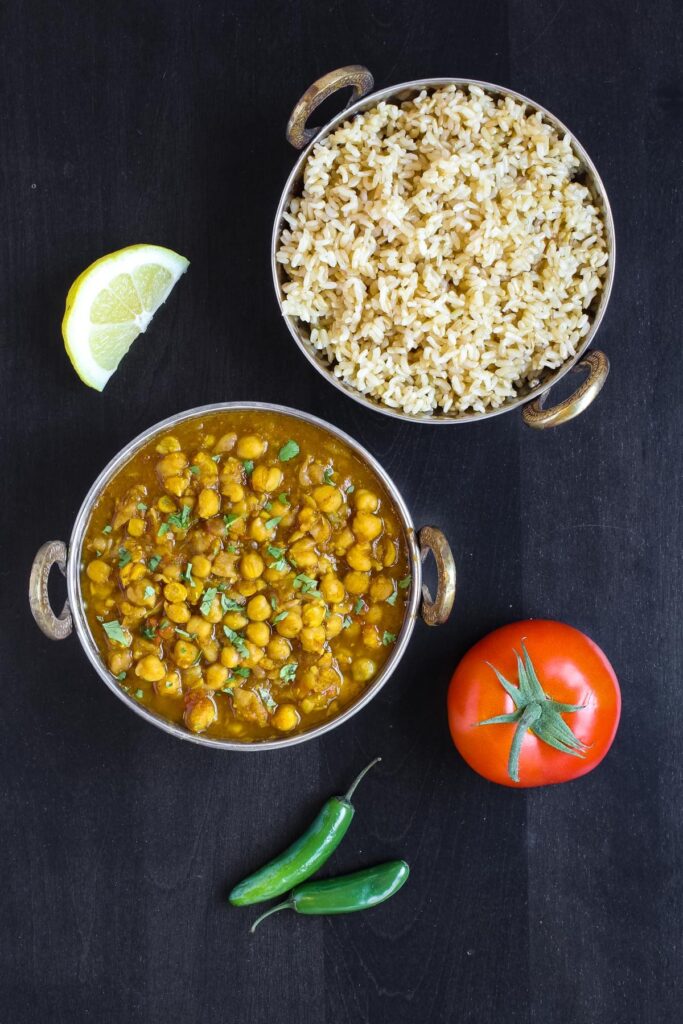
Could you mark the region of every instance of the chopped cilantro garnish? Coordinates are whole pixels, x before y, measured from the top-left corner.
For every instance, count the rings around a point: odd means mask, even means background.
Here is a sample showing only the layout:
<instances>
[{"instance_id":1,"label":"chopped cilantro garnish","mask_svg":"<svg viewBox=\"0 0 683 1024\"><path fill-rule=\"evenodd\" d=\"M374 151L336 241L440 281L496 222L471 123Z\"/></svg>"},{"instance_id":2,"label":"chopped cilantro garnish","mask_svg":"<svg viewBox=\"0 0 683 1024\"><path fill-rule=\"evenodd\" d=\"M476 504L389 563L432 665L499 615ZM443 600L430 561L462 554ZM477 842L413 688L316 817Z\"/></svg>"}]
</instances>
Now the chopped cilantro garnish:
<instances>
[{"instance_id":1,"label":"chopped cilantro garnish","mask_svg":"<svg viewBox=\"0 0 683 1024\"><path fill-rule=\"evenodd\" d=\"M386 598L386 603L393 606L396 602L398 595L398 591L394 591L390 596Z\"/></svg>"},{"instance_id":2,"label":"chopped cilantro garnish","mask_svg":"<svg viewBox=\"0 0 683 1024\"><path fill-rule=\"evenodd\" d=\"M224 522L226 527L230 527L234 523L241 518L242 518L241 514L231 513L224 516Z\"/></svg>"},{"instance_id":3,"label":"chopped cilantro garnish","mask_svg":"<svg viewBox=\"0 0 683 1024\"><path fill-rule=\"evenodd\" d=\"M244 612L244 605L228 597L225 594L221 594L221 606L224 613L232 611L240 612Z\"/></svg>"},{"instance_id":4,"label":"chopped cilantro garnish","mask_svg":"<svg viewBox=\"0 0 683 1024\"><path fill-rule=\"evenodd\" d=\"M343 618L343 620L342 625L343 629L347 629L351 626L353 621L350 616L346 615Z\"/></svg>"},{"instance_id":5,"label":"chopped cilantro garnish","mask_svg":"<svg viewBox=\"0 0 683 1024\"><path fill-rule=\"evenodd\" d=\"M388 631L384 631L382 638L382 642L384 646L386 646L392 643L396 640L396 635Z\"/></svg>"},{"instance_id":6,"label":"chopped cilantro garnish","mask_svg":"<svg viewBox=\"0 0 683 1024\"><path fill-rule=\"evenodd\" d=\"M172 681L168 680L165 683L165 688L172 688L173 684Z\"/></svg>"},{"instance_id":7,"label":"chopped cilantro garnish","mask_svg":"<svg viewBox=\"0 0 683 1024\"><path fill-rule=\"evenodd\" d=\"M293 681L296 675L298 664L296 661L285 665L280 670L279 676L284 682L289 683Z\"/></svg>"},{"instance_id":8,"label":"chopped cilantro garnish","mask_svg":"<svg viewBox=\"0 0 683 1024\"><path fill-rule=\"evenodd\" d=\"M287 610L283 610L283 611L277 614L273 619L273 625L283 620L287 617L289 613Z\"/></svg>"},{"instance_id":9,"label":"chopped cilantro garnish","mask_svg":"<svg viewBox=\"0 0 683 1024\"><path fill-rule=\"evenodd\" d=\"M236 554L237 552L237 548L235 544L227 544L226 549L229 553Z\"/></svg>"},{"instance_id":10,"label":"chopped cilantro garnish","mask_svg":"<svg viewBox=\"0 0 683 1024\"><path fill-rule=\"evenodd\" d=\"M189 586L194 587L195 583L192 576L192 563L188 561L186 568L180 577L187 582Z\"/></svg>"},{"instance_id":11,"label":"chopped cilantro garnish","mask_svg":"<svg viewBox=\"0 0 683 1024\"><path fill-rule=\"evenodd\" d=\"M244 639L241 635L229 627L224 625L223 628L225 634L241 656L248 656L249 652Z\"/></svg>"},{"instance_id":12,"label":"chopped cilantro garnish","mask_svg":"<svg viewBox=\"0 0 683 1024\"><path fill-rule=\"evenodd\" d=\"M126 636L120 623L116 619L109 622L103 622L102 625L109 639L113 642L125 647L129 647L131 643L130 638Z\"/></svg>"},{"instance_id":13,"label":"chopped cilantro garnish","mask_svg":"<svg viewBox=\"0 0 683 1024\"><path fill-rule=\"evenodd\" d=\"M218 462L219 462L221 457L220 454L216 454L212 456L211 455L212 460L217 463Z\"/></svg>"},{"instance_id":14,"label":"chopped cilantro garnish","mask_svg":"<svg viewBox=\"0 0 683 1024\"><path fill-rule=\"evenodd\" d=\"M250 459L245 459L247 460L243 460L243 465L246 475L249 476L253 472L254 466L254 461Z\"/></svg>"},{"instance_id":15,"label":"chopped cilantro garnish","mask_svg":"<svg viewBox=\"0 0 683 1024\"><path fill-rule=\"evenodd\" d=\"M273 610L276 610L278 606L278 600L277 596L273 595L272 595L270 599L270 603Z\"/></svg>"},{"instance_id":16,"label":"chopped cilantro garnish","mask_svg":"<svg viewBox=\"0 0 683 1024\"><path fill-rule=\"evenodd\" d=\"M349 484L346 488L346 493L349 494L353 493L355 489L355 487L353 484Z\"/></svg>"},{"instance_id":17,"label":"chopped cilantro garnish","mask_svg":"<svg viewBox=\"0 0 683 1024\"><path fill-rule=\"evenodd\" d=\"M197 635L194 633L190 633L184 630L177 626L175 628L175 633L187 639L194 639Z\"/></svg>"},{"instance_id":18,"label":"chopped cilantro garnish","mask_svg":"<svg viewBox=\"0 0 683 1024\"><path fill-rule=\"evenodd\" d=\"M138 511L143 512L141 513L146 513L148 509L148 506L143 502L139 502L136 507Z\"/></svg>"},{"instance_id":19,"label":"chopped cilantro garnish","mask_svg":"<svg viewBox=\"0 0 683 1024\"><path fill-rule=\"evenodd\" d=\"M200 606L201 615L207 615L210 613L213 602L218 592L216 587L209 587L203 594Z\"/></svg>"},{"instance_id":20,"label":"chopped cilantro garnish","mask_svg":"<svg viewBox=\"0 0 683 1024\"><path fill-rule=\"evenodd\" d=\"M330 467L325 469L323 476L324 483L329 485L333 485L333 476L334 470Z\"/></svg>"},{"instance_id":21,"label":"chopped cilantro garnish","mask_svg":"<svg viewBox=\"0 0 683 1024\"><path fill-rule=\"evenodd\" d=\"M410 586L412 579L412 575L408 574L407 576L400 580L398 584L399 588L404 589Z\"/></svg>"},{"instance_id":22,"label":"chopped cilantro garnish","mask_svg":"<svg viewBox=\"0 0 683 1024\"><path fill-rule=\"evenodd\" d=\"M196 465L191 465L189 468L191 473L197 476L200 472L200 467Z\"/></svg>"},{"instance_id":23,"label":"chopped cilantro garnish","mask_svg":"<svg viewBox=\"0 0 683 1024\"><path fill-rule=\"evenodd\" d=\"M148 564L149 569L153 572L156 570L162 559L160 555L154 555L149 559Z\"/></svg>"},{"instance_id":24,"label":"chopped cilantro garnish","mask_svg":"<svg viewBox=\"0 0 683 1024\"><path fill-rule=\"evenodd\" d=\"M278 500L280 504L287 505L289 504L289 500L287 492L283 492L278 496Z\"/></svg>"},{"instance_id":25,"label":"chopped cilantro garnish","mask_svg":"<svg viewBox=\"0 0 683 1024\"><path fill-rule=\"evenodd\" d=\"M157 537L159 538L163 537L170 529L169 523L161 523L158 530Z\"/></svg>"},{"instance_id":26,"label":"chopped cilantro garnish","mask_svg":"<svg viewBox=\"0 0 683 1024\"><path fill-rule=\"evenodd\" d=\"M276 560L282 557L285 549L273 545L269 545L267 549L268 553Z\"/></svg>"},{"instance_id":27,"label":"chopped cilantro garnish","mask_svg":"<svg viewBox=\"0 0 683 1024\"><path fill-rule=\"evenodd\" d=\"M269 711L273 711L277 706L277 704L268 690L264 687L257 687L256 691Z\"/></svg>"},{"instance_id":28,"label":"chopped cilantro garnish","mask_svg":"<svg viewBox=\"0 0 683 1024\"><path fill-rule=\"evenodd\" d=\"M130 552L124 547L120 547L118 551L118 564L119 568L123 568L126 565L132 560L132 556Z\"/></svg>"},{"instance_id":29,"label":"chopped cilantro garnish","mask_svg":"<svg viewBox=\"0 0 683 1024\"><path fill-rule=\"evenodd\" d=\"M364 607L364 602L362 598L358 598L354 606L353 610L355 614L359 614L363 611Z\"/></svg>"},{"instance_id":30,"label":"chopped cilantro garnish","mask_svg":"<svg viewBox=\"0 0 683 1024\"><path fill-rule=\"evenodd\" d=\"M287 560L283 557L271 563L269 567L273 569L278 572L282 572L286 571L289 567Z\"/></svg>"},{"instance_id":31,"label":"chopped cilantro garnish","mask_svg":"<svg viewBox=\"0 0 683 1024\"><path fill-rule=\"evenodd\" d=\"M152 641L156 639L156 633L154 628L150 626L146 626L141 629L141 634L146 640Z\"/></svg>"},{"instance_id":32,"label":"chopped cilantro garnish","mask_svg":"<svg viewBox=\"0 0 683 1024\"><path fill-rule=\"evenodd\" d=\"M269 530L274 529L278 526L283 516L279 515L281 516L276 516L269 519L265 522L265 528Z\"/></svg>"},{"instance_id":33,"label":"chopped cilantro garnish","mask_svg":"<svg viewBox=\"0 0 683 1024\"><path fill-rule=\"evenodd\" d=\"M279 461L289 461L294 458L299 454L300 450L299 446L296 441L290 439L282 446L278 454Z\"/></svg>"},{"instance_id":34,"label":"chopped cilantro garnish","mask_svg":"<svg viewBox=\"0 0 683 1024\"><path fill-rule=\"evenodd\" d=\"M169 515L167 520L168 524L182 530L187 530L190 524L191 512L189 506L183 505L180 511Z\"/></svg>"},{"instance_id":35,"label":"chopped cilantro garnish","mask_svg":"<svg viewBox=\"0 0 683 1024\"><path fill-rule=\"evenodd\" d=\"M142 699L144 695L144 691L141 689L137 689L135 692L135 697L138 699Z\"/></svg>"},{"instance_id":36,"label":"chopped cilantro garnish","mask_svg":"<svg viewBox=\"0 0 683 1024\"><path fill-rule=\"evenodd\" d=\"M233 674L241 676L243 678L248 678L250 675L250 669L246 667L241 666L233 669Z\"/></svg>"},{"instance_id":37,"label":"chopped cilantro garnish","mask_svg":"<svg viewBox=\"0 0 683 1024\"><path fill-rule=\"evenodd\" d=\"M144 599L148 600L156 597L156 593L155 589L151 585L147 585L144 590L143 595Z\"/></svg>"},{"instance_id":38,"label":"chopped cilantro garnish","mask_svg":"<svg viewBox=\"0 0 683 1024\"><path fill-rule=\"evenodd\" d=\"M127 672L125 671L121 671L116 677L118 681L123 681L127 676Z\"/></svg>"},{"instance_id":39,"label":"chopped cilantro garnish","mask_svg":"<svg viewBox=\"0 0 683 1024\"><path fill-rule=\"evenodd\" d=\"M110 534L112 531L112 527L109 523L107 525L103 527L102 532L105 534Z\"/></svg>"},{"instance_id":40,"label":"chopped cilantro garnish","mask_svg":"<svg viewBox=\"0 0 683 1024\"><path fill-rule=\"evenodd\" d=\"M300 589L304 594L309 593L317 596L319 592L317 589L317 581L304 573L300 573L294 578L293 585L296 590Z\"/></svg>"},{"instance_id":41,"label":"chopped cilantro garnish","mask_svg":"<svg viewBox=\"0 0 683 1024\"><path fill-rule=\"evenodd\" d=\"M222 688L221 692L222 692L232 697L234 694L234 689L231 687L227 686Z\"/></svg>"},{"instance_id":42,"label":"chopped cilantro garnish","mask_svg":"<svg viewBox=\"0 0 683 1024\"><path fill-rule=\"evenodd\" d=\"M270 512L272 509L272 502L270 501L266 501L268 502L265 502L263 507L265 511Z\"/></svg>"}]
</instances>

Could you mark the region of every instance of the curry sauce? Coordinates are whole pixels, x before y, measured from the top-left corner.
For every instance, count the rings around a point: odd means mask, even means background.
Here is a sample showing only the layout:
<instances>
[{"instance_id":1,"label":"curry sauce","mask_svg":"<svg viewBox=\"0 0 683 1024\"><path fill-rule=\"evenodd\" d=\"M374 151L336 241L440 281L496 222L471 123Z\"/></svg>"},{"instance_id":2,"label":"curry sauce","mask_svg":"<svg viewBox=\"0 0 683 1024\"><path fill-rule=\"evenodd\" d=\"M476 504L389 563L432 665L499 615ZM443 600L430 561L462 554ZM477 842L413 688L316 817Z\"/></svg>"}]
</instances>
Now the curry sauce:
<instances>
[{"instance_id":1,"label":"curry sauce","mask_svg":"<svg viewBox=\"0 0 683 1024\"><path fill-rule=\"evenodd\" d=\"M399 517L377 475L344 443L316 425L272 411L251 410L213 413L183 422L146 442L108 483L94 507L84 540L81 584L90 631L105 663L124 691L160 715L210 737L250 742L301 732L337 715L366 689L389 656L402 625L411 584L407 544Z\"/></svg>"}]
</instances>

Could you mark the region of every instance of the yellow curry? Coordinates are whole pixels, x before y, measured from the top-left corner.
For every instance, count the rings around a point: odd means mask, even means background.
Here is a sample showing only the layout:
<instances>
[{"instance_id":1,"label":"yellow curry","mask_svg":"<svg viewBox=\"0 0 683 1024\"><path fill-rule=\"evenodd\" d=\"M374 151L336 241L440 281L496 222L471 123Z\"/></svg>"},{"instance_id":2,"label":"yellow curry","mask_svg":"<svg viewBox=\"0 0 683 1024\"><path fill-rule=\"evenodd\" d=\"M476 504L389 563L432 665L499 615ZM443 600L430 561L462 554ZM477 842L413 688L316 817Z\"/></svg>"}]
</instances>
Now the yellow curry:
<instances>
[{"instance_id":1,"label":"yellow curry","mask_svg":"<svg viewBox=\"0 0 683 1024\"><path fill-rule=\"evenodd\" d=\"M376 474L338 439L312 424L277 413L256 410L215 413L180 423L170 433L152 438L113 476L95 505L84 542L81 583L90 629L104 661L123 689L163 717L211 737L250 742L301 732L334 716L363 692L389 656L402 624L411 583L406 541L398 515Z\"/></svg>"}]
</instances>

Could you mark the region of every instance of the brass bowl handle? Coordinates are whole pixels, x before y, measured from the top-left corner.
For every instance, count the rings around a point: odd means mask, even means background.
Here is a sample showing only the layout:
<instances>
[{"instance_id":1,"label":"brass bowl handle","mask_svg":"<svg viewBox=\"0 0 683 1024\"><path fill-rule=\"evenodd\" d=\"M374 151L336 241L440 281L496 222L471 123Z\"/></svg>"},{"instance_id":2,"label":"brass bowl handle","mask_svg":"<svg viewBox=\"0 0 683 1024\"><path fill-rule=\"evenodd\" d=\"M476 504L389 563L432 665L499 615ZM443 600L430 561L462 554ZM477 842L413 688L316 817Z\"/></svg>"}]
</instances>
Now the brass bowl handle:
<instances>
[{"instance_id":1,"label":"brass bowl handle","mask_svg":"<svg viewBox=\"0 0 683 1024\"><path fill-rule=\"evenodd\" d=\"M60 615L56 615L51 606L48 593L48 579L52 565L57 564L62 574L66 575L67 547L62 541L49 541L40 548L33 561L29 585L29 599L31 611L38 626L47 637L53 640L65 639L72 632L73 624L68 599L65 603Z\"/></svg>"},{"instance_id":2,"label":"brass bowl handle","mask_svg":"<svg viewBox=\"0 0 683 1024\"><path fill-rule=\"evenodd\" d=\"M544 429L557 426L570 420L585 410L595 399L604 385L608 375L610 366L608 358L602 351L594 350L588 353L573 369L573 373L583 369L589 369L589 375L573 395L562 402L548 409L543 408L544 395L523 407L522 417L525 424L536 429Z\"/></svg>"},{"instance_id":3,"label":"brass bowl handle","mask_svg":"<svg viewBox=\"0 0 683 1024\"><path fill-rule=\"evenodd\" d=\"M286 136L291 145L297 149L302 149L320 132L321 128L306 128L306 123L316 108L326 99L339 89L351 87L353 91L345 109L371 91L374 85L374 80L370 71L362 65L350 65L332 71L315 81L306 91L295 106L287 124Z\"/></svg>"},{"instance_id":4,"label":"brass bowl handle","mask_svg":"<svg viewBox=\"0 0 683 1024\"><path fill-rule=\"evenodd\" d=\"M425 526L418 533L421 560L424 561L429 553L433 554L437 569L437 592L433 601L427 585L423 584L422 591L422 602L420 611L424 621L429 627L445 623L452 610L456 589L456 569L454 559L448 542L442 531L435 527Z\"/></svg>"}]
</instances>

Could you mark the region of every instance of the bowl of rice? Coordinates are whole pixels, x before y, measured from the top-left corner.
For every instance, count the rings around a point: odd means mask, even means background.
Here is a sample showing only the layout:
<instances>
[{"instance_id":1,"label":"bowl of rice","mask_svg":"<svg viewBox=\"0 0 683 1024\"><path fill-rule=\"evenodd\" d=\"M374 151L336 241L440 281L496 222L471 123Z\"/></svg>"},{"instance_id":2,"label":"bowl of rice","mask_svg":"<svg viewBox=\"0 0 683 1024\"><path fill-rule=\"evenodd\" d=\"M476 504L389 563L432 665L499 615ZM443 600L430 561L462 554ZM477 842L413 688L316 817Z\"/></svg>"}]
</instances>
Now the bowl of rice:
<instances>
[{"instance_id":1,"label":"bowl of rice","mask_svg":"<svg viewBox=\"0 0 683 1024\"><path fill-rule=\"evenodd\" d=\"M586 151L562 123L537 103L511 90L485 82L447 78L409 82L374 92L371 72L359 65L333 71L312 85L295 106L286 131L289 141L302 151L285 185L274 222L271 259L276 296L290 332L305 356L334 386L365 406L400 419L435 424L470 422L524 406L523 417L530 426L551 427L578 414L597 396L610 364L602 352L587 352L607 308L615 270L614 225L604 186ZM353 88L350 104L321 129L305 127L309 117L322 100L344 86ZM544 395L570 370L581 367L589 373L574 395L552 408L543 408Z\"/></svg>"}]
</instances>

